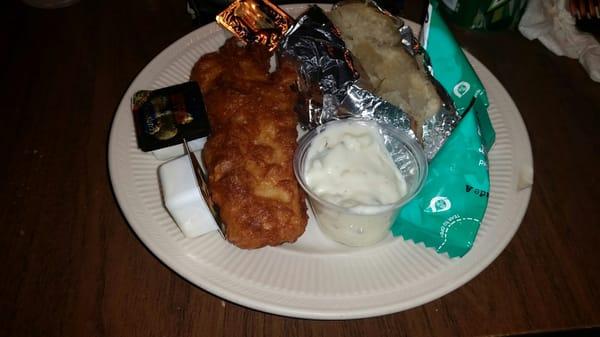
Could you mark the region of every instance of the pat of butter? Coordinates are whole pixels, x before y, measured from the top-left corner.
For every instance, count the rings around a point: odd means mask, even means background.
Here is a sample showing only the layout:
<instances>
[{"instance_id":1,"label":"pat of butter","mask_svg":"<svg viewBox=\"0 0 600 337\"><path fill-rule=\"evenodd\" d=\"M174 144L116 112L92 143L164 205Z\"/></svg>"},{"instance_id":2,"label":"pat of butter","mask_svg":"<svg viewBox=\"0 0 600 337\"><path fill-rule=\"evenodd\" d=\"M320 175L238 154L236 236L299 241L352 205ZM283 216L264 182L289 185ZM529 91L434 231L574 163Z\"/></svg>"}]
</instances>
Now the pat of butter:
<instances>
[{"instance_id":1,"label":"pat of butter","mask_svg":"<svg viewBox=\"0 0 600 337\"><path fill-rule=\"evenodd\" d=\"M183 156L167 162L161 165L158 170L164 204L170 214L186 237L191 238L213 231L220 230L208 207L202 195L196 179L192 164L188 156Z\"/></svg>"},{"instance_id":2,"label":"pat of butter","mask_svg":"<svg viewBox=\"0 0 600 337\"><path fill-rule=\"evenodd\" d=\"M168 160L182 155L185 153L181 144L178 144L155 150L152 151L152 153L156 159L163 161ZM191 151L198 151L202 149L206 141L206 137L196 139L187 142L189 147Z\"/></svg>"},{"instance_id":3,"label":"pat of butter","mask_svg":"<svg viewBox=\"0 0 600 337\"><path fill-rule=\"evenodd\" d=\"M530 165L523 164L520 168L518 174L517 189L518 191L526 188L531 186L533 184L534 174L533 167Z\"/></svg>"}]
</instances>

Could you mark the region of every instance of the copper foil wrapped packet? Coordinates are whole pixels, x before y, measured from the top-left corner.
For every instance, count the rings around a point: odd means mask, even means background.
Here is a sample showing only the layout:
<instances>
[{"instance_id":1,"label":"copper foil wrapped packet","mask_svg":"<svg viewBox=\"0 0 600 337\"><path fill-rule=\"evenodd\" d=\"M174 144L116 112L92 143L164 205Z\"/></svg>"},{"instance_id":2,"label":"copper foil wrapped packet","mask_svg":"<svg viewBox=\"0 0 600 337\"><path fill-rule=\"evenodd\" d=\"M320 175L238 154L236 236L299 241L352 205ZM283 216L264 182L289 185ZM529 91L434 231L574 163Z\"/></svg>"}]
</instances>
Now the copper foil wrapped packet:
<instances>
[{"instance_id":1,"label":"copper foil wrapped packet","mask_svg":"<svg viewBox=\"0 0 600 337\"><path fill-rule=\"evenodd\" d=\"M246 42L263 44L267 46L271 52L276 49L281 39L291 26L293 25L294 21L284 10L269 1L253 0L239 0L234 2L216 17L216 21L230 31L236 36Z\"/></svg>"},{"instance_id":2,"label":"copper foil wrapped packet","mask_svg":"<svg viewBox=\"0 0 600 337\"><path fill-rule=\"evenodd\" d=\"M419 141L423 146L428 159L432 159L448 137L460 119L449 96L431 75L426 55L408 26L400 19L384 11L373 2L344 1L338 4L327 15L319 6L311 6L285 33L279 42L278 52L293 56L300 61L299 89L302 97L298 110L302 127L309 129L332 120L349 117L358 117L372 119L396 127ZM269 1L247 0L237 0L217 18L219 22L228 21L224 26L233 32L250 29L254 34L237 35L241 38L260 35L261 29L255 25L245 25L257 19L223 16L223 13L231 13L230 8L239 7L239 3L258 2L273 5ZM257 13L237 11L239 15L249 15L256 18ZM269 13L264 12L257 16L263 20ZM244 29L230 27L244 24ZM246 38L246 42L258 42ZM273 17L272 22L281 21ZM271 28L269 34L275 33Z\"/></svg>"}]
</instances>

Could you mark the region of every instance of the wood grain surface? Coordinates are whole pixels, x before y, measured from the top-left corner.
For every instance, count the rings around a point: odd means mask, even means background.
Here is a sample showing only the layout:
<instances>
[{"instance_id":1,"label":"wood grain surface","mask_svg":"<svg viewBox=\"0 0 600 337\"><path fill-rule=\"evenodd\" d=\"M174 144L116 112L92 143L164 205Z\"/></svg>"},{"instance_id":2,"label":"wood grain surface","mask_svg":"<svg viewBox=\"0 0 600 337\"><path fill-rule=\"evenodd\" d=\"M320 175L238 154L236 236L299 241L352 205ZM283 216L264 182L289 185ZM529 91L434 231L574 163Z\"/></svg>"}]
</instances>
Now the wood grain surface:
<instances>
[{"instance_id":1,"label":"wood grain surface","mask_svg":"<svg viewBox=\"0 0 600 337\"><path fill-rule=\"evenodd\" d=\"M139 241L123 217L111 191L107 165L107 140L115 109L133 78L158 52L194 28L181 0L85 0L65 9L43 10L30 8L17 1L2 1L0 40L1 120L0 144L5 148L0 160L0 336L454 336L499 335L600 326L600 241L598 168L599 164L600 84L591 81L577 61L552 54L537 41L528 41L515 31L484 33L454 29L459 42L495 74L516 102L530 134L534 157L535 181L529 209L516 236L496 261L469 283L446 296L412 310L374 318L345 321L319 321L295 319L268 314L229 303L187 282L163 264ZM418 22L424 1L406 1L405 16Z\"/></svg>"}]
</instances>

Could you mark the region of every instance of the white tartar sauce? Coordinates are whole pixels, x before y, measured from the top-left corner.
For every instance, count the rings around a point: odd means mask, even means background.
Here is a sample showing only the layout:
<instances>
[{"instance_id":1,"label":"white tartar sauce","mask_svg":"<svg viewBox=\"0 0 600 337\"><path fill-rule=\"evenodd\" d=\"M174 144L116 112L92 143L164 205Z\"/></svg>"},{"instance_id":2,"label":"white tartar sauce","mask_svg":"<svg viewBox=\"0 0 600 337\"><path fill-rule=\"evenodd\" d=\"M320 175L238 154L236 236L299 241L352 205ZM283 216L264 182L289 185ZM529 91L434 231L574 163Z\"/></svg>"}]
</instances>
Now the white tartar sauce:
<instances>
[{"instance_id":1,"label":"white tartar sauce","mask_svg":"<svg viewBox=\"0 0 600 337\"><path fill-rule=\"evenodd\" d=\"M393 204L402 199L407 193L407 184L385 147L382 137L375 126L358 123L343 123L330 126L314 138L306 156L304 171L305 180L310 190L323 199L341 207L359 209L363 206L375 206Z\"/></svg>"}]
</instances>

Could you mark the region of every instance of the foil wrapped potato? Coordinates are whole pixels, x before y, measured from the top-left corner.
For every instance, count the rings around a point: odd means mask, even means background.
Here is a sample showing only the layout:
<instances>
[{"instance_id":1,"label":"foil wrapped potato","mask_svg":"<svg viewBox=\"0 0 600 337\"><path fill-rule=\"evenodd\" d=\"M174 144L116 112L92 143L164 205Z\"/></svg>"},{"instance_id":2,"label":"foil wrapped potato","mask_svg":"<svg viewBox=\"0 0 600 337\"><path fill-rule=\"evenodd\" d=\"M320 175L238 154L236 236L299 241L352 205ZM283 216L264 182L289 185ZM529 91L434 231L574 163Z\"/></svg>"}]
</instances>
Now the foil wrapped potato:
<instances>
[{"instance_id":1,"label":"foil wrapped potato","mask_svg":"<svg viewBox=\"0 0 600 337\"><path fill-rule=\"evenodd\" d=\"M344 41L363 71L371 85L374 93L408 113L413 119L416 124L413 128L418 132L425 121L433 116L440 110L442 102L434 86L425 71L419 67L417 60L407 51L402 42L398 29L402 22L397 22L394 17L386 15L372 5L361 2L346 2L338 5L328 14L329 18L339 30Z\"/></svg>"}]
</instances>

